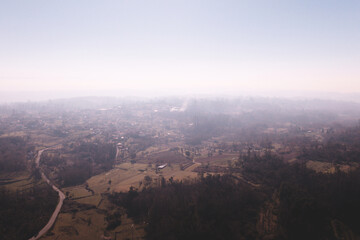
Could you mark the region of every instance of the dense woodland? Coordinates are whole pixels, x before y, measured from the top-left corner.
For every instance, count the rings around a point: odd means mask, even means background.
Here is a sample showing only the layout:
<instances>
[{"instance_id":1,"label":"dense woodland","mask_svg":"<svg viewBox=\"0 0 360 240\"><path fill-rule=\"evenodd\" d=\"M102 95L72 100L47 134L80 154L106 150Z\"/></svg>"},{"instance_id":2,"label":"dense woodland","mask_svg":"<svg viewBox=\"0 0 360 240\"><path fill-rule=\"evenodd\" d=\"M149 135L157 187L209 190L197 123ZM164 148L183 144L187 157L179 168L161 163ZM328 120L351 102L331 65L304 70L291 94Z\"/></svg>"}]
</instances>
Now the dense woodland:
<instances>
[{"instance_id":1,"label":"dense woodland","mask_svg":"<svg viewBox=\"0 0 360 240\"><path fill-rule=\"evenodd\" d=\"M52 188L46 185L41 185L24 192L12 192L0 187L0 239L8 240L19 239L28 239L37 234L39 230L43 228L49 220L50 217L56 206L58 199L57 193L52 190Z\"/></svg>"},{"instance_id":2,"label":"dense woodland","mask_svg":"<svg viewBox=\"0 0 360 240\"><path fill-rule=\"evenodd\" d=\"M80 141L77 143L66 144L63 148L49 152L44 153L41 158L41 162L52 170L52 171L56 176L55 180L63 187L72 186L82 184L90 177L99 173L110 170L113 166L115 159L116 150L114 144L99 142L98 141L90 142ZM67 159L71 159L70 163ZM68 156L65 159L64 155Z\"/></svg>"},{"instance_id":3,"label":"dense woodland","mask_svg":"<svg viewBox=\"0 0 360 240\"><path fill-rule=\"evenodd\" d=\"M339 239L335 237L349 234L360 235L360 223L357 219L360 213L360 170L348 173L338 172L334 174L319 174L305 168L299 164L289 165L276 156L267 155L263 157L254 156L246 160L245 172L248 179L256 180L260 187L256 188L252 187L231 175L209 175L198 180L190 182L180 182L171 180L163 181L160 187L152 188L146 188L141 191L131 190L127 193L114 193L110 198L112 202L127 209L128 216L133 217L135 221L147 223L147 239L291 239ZM275 192L277 197L278 221L275 229L269 233L260 233L256 227L261 208L267 202L272 200Z\"/></svg>"},{"instance_id":4,"label":"dense woodland","mask_svg":"<svg viewBox=\"0 0 360 240\"><path fill-rule=\"evenodd\" d=\"M110 198L114 203L127 209L128 216L133 217L135 221L140 222L144 221L148 224L146 228L148 239L253 239L256 235L255 227L257 218L257 214L264 199L264 194L252 189L242 182L237 182L230 174L222 177L218 176L209 176L190 182L163 181L161 187L155 188L148 188L138 192L132 188L128 193L114 193Z\"/></svg>"},{"instance_id":5,"label":"dense woodland","mask_svg":"<svg viewBox=\"0 0 360 240\"><path fill-rule=\"evenodd\" d=\"M24 170L26 167L26 161L27 153L31 151L31 149L25 147L26 144L23 138L17 137L9 137L7 138L0 138L0 172L4 172L19 171Z\"/></svg>"},{"instance_id":6,"label":"dense woodland","mask_svg":"<svg viewBox=\"0 0 360 240\"><path fill-rule=\"evenodd\" d=\"M299 157L300 159L309 160L314 160L324 162L328 162L336 164L360 163L360 125L355 127L350 127L346 129L335 134L331 134L328 138L326 142L322 143L317 142L313 143L308 147L303 149L302 153Z\"/></svg>"},{"instance_id":7,"label":"dense woodland","mask_svg":"<svg viewBox=\"0 0 360 240\"><path fill-rule=\"evenodd\" d=\"M40 177L38 172L32 166L29 162L34 156L34 147L27 142L24 138L18 137L6 137L0 139L0 173L5 174L4 176L10 176L19 172L30 172L28 181L32 181L36 184L29 184L26 189L18 190L10 190L6 188L9 178L0 179L0 188L0 239L28 239L34 235L46 224L55 208L58 200L57 193L50 187L39 181Z\"/></svg>"},{"instance_id":8,"label":"dense woodland","mask_svg":"<svg viewBox=\"0 0 360 240\"><path fill-rule=\"evenodd\" d=\"M281 156L273 153L269 149L263 153L249 150L247 154L240 154L238 161L230 170L230 174L222 175L209 175L193 181L175 181L171 179L163 179L159 187L148 187L141 190L132 189L127 193L113 193L110 198L118 207L125 207L128 215L138 222L146 222L147 239L323 239L357 239L356 236L360 236L360 222L358 218L360 211L360 169L348 172L343 172L338 169L332 174L318 173L305 167L307 161L300 161L290 164L285 162ZM322 146L314 147L312 143L305 144L299 159L306 158L310 160L316 158L336 164L353 162L358 163L360 159L356 139L358 134L346 135L347 132L360 131L357 126L332 135L330 139ZM262 231L259 227L259 215L264 206L270 203L274 205L276 220L271 231ZM243 178L237 178L237 169L241 169Z\"/></svg>"}]
</instances>

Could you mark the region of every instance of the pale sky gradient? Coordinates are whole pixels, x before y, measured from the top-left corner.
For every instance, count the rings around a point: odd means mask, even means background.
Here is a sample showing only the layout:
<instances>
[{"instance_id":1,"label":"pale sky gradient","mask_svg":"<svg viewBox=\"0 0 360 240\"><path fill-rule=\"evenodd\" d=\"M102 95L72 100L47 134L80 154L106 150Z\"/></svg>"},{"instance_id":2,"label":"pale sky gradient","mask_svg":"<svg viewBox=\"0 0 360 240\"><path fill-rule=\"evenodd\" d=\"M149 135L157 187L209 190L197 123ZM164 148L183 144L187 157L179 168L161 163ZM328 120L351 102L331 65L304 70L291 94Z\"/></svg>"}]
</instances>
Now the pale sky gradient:
<instances>
[{"instance_id":1,"label":"pale sky gradient","mask_svg":"<svg viewBox=\"0 0 360 240\"><path fill-rule=\"evenodd\" d=\"M360 92L360 1L308 0L285 0L281 1L259 0L201 0L165 0L161 1L145 0L112 0L31 0L0 0L0 91L23 91L86 90L93 91L135 89L146 91L158 90L175 92L189 89L193 91L209 89L213 92L217 89L227 89L244 91L312 90L310 91Z\"/></svg>"}]
</instances>

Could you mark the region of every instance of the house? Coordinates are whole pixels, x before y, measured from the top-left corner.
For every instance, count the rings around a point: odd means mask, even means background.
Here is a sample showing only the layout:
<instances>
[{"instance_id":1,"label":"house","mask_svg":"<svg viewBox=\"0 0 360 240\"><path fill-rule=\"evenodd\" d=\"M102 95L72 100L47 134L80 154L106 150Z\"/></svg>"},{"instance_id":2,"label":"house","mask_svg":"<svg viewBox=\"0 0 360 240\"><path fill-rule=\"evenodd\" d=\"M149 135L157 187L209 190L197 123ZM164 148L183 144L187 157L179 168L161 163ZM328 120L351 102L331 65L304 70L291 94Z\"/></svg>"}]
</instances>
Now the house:
<instances>
[{"instance_id":1,"label":"house","mask_svg":"<svg viewBox=\"0 0 360 240\"><path fill-rule=\"evenodd\" d=\"M168 164L164 164L157 167L158 171L160 169L164 169L167 165Z\"/></svg>"}]
</instances>

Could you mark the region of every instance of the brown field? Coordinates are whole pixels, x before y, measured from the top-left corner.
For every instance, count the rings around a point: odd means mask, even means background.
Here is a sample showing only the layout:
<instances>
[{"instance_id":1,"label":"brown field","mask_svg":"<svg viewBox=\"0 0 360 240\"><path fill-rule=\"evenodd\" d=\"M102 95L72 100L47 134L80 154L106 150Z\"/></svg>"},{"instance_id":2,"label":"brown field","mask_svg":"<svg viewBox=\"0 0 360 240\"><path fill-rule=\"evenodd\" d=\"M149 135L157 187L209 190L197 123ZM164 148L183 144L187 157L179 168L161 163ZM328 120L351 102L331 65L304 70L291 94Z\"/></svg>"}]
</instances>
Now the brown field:
<instances>
[{"instance_id":1,"label":"brown field","mask_svg":"<svg viewBox=\"0 0 360 240\"><path fill-rule=\"evenodd\" d=\"M317 172L327 173L331 173L333 168L331 163L315 161L309 161L306 163L306 167L313 170Z\"/></svg>"},{"instance_id":2,"label":"brown field","mask_svg":"<svg viewBox=\"0 0 360 240\"><path fill-rule=\"evenodd\" d=\"M60 213L56 222L52 230L48 234L41 238L42 239L50 240L54 239L61 240L88 240L86 239L92 240L92 239L96 240L101 239L102 236L106 227L105 215L103 212L96 209L89 209L91 210L80 211L73 213Z\"/></svg>"},{"instance_id":3,"label":"brown field","mask_svg":"<svg viewBox=\"0 0 360 240\"><path fill-rule=\"evenodd\" d=\"M285 161L289 162L293 162L295 161L298 154L295 152L291 152L293 153L285 153L280 155L284 158Z\"/></svg>"},{"instance_id":4,"label":"brown field","mask_svg":"<svg viewBox=\"0 0 360 240\"><path fill-rule=\"evenodd\" d=\"M12 137L23 137L27 136L27 133L23 131L13 131L15 132L5 133L0 136L1 138Z\"/></svg>"},{"instance_id":5,"label":"brown field","mask_svg":"<svg viewBox=\"0 0 360 240\"><path fill-rule=\"evenodd\" d=\"M185 169L183 172L180 168L180 165L176 164L172 164L163 169L156 173L154 166L150 167L148 164L134 163L136 164L127 163L123 163L118 165L113 169L105 173L94 176L87 181L89 187L95 191L95 193L102 193L114 191L118 192L123 191L128 191L130 187L140 188L139 182L143 180L145 176L149 176L156 180L160 175L167 179L171 177L175 179L180 180L187 178L193 178L198 175L190 169ZM109 180L111 180L111 184L109 184Z\"/></svg>"},{"instance_id":6,"label":"brown field","mask_svg":"<svg viewBox=\"0 0 360 240\"><path fill-rule=\"evenodd\" d=\"M312 161L311 160L306 163L306 167L313 170L317 172L326 173L335 173L336 170L334 165L331 163L326 162ZM340 171L344 172L348 172L358 167L358 164L356 163L351 163L350 165L346 164L338 165Z\"/></svg>"},{"instance_id":7,"label":"brown field","mask_svg":"<svg viewBox=\"0 0 360 240\"><path fill-rule=\"evenodd\" d=\"M126 214L122 216L121 220L122 222L120 226L119 226L115 229L109 234L112 238L112 239L121 240L132 239L137 240L146 238L145 237L145 229L144 229L146 225L138 225L134 224L132 220L129 218L127 218Z\"/></svg>"},{"instance_id":8,"label":"brown field","mask_svg":"<svg viewBox=\"0 0 360 240\"><path fill-rule=\"evenodd\" d=\"M40 181L37 183L35 183L29 172L24 171L22 172L15 172L11 173L3 174L0 175L0 186L3 186L12 191L25 191L32 188L36 185L44 184L46 182Z\"/></svg>"},{"instance_id":9,"label":"brown field","mask_svg":"<svg viewBox=\"0 0 360 240\"><path fill-rule=\"evenodd\" d=\"M133 164L129 163L123 163L115 166L115 168L107 172L94 176L87 181L88 187L94 191L94 195L85 189L85 185L79 185L62 189L65 194L67 192L76 203L92 205L94 209L80 210L73 212L61 212L51 232L46 236L40 239L50 240L51 239L75 239L79 240L92 239L101 239L104 234L114 239L116 233L116 239L143 239L145 235L144 226L138 225L134 225L132 220L126 217L126 213L122 217L122 224L112 231L106 231L106 220L105 222L106 212L111 208L111 204L103 194L114 191L118 192L123 191L128 191L131 186L138 188L143 187L140 183L146 176L150 176L153 180L153 185L158 184L161 176L168 180L171 176L176 180L183 180L197 177L197 173L190 171L199 164L195 164L187 169L181 170L179 164L172 164L161 170L156 173L155 166L153 165L138 163ZM108 183L111 179L111 184Z\"/></svg>"},{"instance_id":10,"label":"brown field","mask_svg":"<svg viewBox=\"0 0 360 240\"><path fill-rule=\"evenodd\" d=\"M195 162L200 163L206 164L208 163L211 165L217 165L224 166L228 164L228 161L232 161L237 160L239 156L238 154L225 153L221 155L216 154L215 156L209 157L208 156L204 157L200 157L195 159Z\"/></svg>"},{"instance_id":11,"label":"brown field","mask_svg":"<svg viewBox=\"0 0 360 240\"><path fill-rule=\"evenodd\" d=\"M92 193L87 190L84 185L79 185L77 186L64 188L61 190L65 193L69 192L68 193L68 197L74 199L81 198L89 196L92 196Z\"/></svg>"},{"instance_id":12,"label":"brown field","mask_svg":"<svg viewBox=\"0 0 360 240\"><path fill-rule=\"evenodd\" d=\"M89 204L92 205L97 206L101 205L102 199L103 199L101 195L102 194L95 194L92 196L90 196L82 198L76 199L77 202L85 204Z\"/></svg>"},{"instance_id":13,"label":"brown field","mask_svg":"<svg viewBox=\"0 0 360 240\"><path fill-rule=\"evenodd\" d=\"M160 151L162 152L158 152L150 154L147 158L148 159L142 159L138 161L141 162L152 163L161 164L169 163L173 164L180 163L185 163L189 161L187 158L182 155L182 154L171 151Z\"/></svg>"}]
</instances>

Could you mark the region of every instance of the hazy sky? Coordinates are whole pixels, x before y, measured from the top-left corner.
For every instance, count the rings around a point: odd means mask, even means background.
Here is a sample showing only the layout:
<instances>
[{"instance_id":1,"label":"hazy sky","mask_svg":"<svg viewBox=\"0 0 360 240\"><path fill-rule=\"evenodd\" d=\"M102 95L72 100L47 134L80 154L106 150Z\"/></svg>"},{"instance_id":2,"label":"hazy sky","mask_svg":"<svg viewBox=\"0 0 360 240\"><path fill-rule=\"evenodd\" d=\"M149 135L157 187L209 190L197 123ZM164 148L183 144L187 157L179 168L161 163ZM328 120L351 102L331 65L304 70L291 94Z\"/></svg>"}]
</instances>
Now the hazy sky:
<instances>
[{"instance_id":1,"label":"hazy sky","mask_svg":"<svg viewBox=\"0 0 360 240\"><path fill-rule=\"evenodd\" d=\"M261 1L253 0L246 1L210 0L167 0L162 1L142 0L113 1L105 0L40 0L0 0L0 87L1 91L28 90L114 90L129 89L173 91L212 89L253 90L299 90L360 92L360 1L306 0Z\"/></svg>"}]
</instances>

